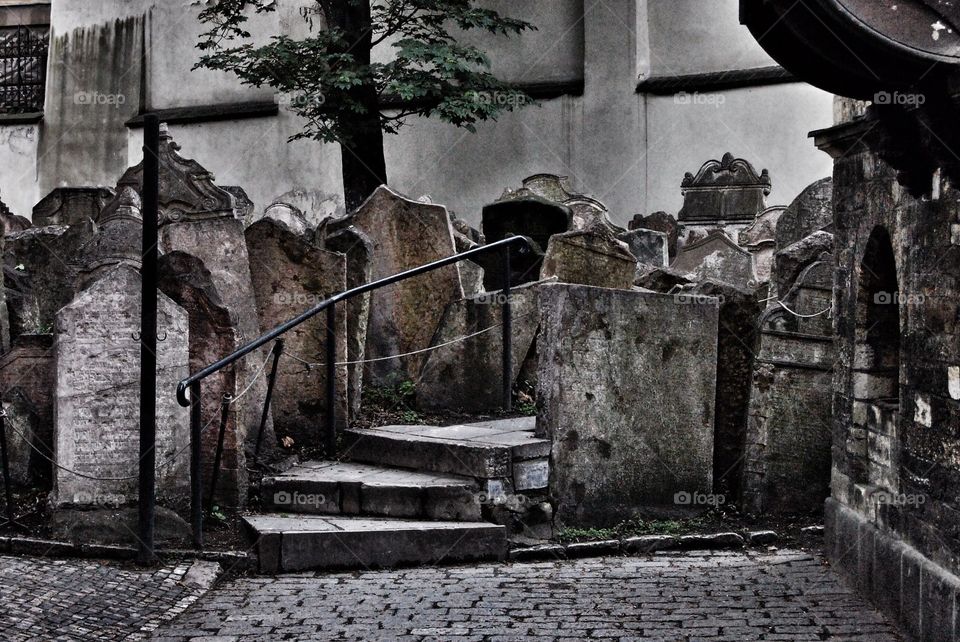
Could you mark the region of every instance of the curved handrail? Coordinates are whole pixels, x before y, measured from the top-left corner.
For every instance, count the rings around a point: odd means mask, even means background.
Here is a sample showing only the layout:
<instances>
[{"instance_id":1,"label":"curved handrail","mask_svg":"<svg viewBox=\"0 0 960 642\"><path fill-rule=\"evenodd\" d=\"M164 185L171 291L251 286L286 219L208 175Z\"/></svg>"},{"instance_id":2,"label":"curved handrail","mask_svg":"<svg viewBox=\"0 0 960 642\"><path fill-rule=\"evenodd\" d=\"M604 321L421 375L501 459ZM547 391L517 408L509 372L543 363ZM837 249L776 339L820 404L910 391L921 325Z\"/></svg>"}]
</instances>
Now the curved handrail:
<instances>
[{"instance_id":1,"label":"curved handrail","mask_svg":"<svg viewBox=\"0 0 960 642\"><path fill-rule=\"evenodd\" d=\"M223 358L178 383L177 388L177 400L182 407L189 407L191 402L186 395L187 389L274 340L335 304L383 287L490 252L514 246L533 247L531 239L521 236L513 236L505 239L464 252L347 290L323 301L294 318L278 326Z\"/></svg>"}]
</instances>

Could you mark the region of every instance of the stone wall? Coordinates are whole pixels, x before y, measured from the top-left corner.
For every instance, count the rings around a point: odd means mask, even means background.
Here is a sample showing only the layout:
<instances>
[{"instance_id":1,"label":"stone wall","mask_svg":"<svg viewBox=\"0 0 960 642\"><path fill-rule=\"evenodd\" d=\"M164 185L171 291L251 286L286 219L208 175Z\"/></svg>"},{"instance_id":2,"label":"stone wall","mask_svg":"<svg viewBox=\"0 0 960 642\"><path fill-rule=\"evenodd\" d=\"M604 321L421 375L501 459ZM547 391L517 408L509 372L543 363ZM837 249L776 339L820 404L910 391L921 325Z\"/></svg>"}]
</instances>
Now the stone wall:
<instances>
[{"instance_id":1,"label":"stone wall","mask_svg":"<svg viewBox=\"0 0 960 642\"><path fill-rule=\"evenodd\" d=\"M837 366L834 376L834 432L830 540L836 543L830 553L837 565L855 577L861 588L895 610L914 638L928 640L950 639L946 631L954 625L932 609L933 601L921 607L915 600L954 600L958 594L954 576L960 568L960 514L955 507L960 488L960 466L956 437L960 422L960 227L957 215L960 193L938 175L929 196L917 199L899 185L897 172L869 148L892 152L890 139L880 140L884 127L868 121L851 123L815 133L818 146L834 155L835 232L837 243L835 298L836 302ZM882 552L913 548L917 553L908 564L906 553L890 557ZM851 535L853 527L870 534L869 539ZM922 613L936 620L924 624ZM876 130L864 135L863 127Z\"/></svg>"}]
</instances>

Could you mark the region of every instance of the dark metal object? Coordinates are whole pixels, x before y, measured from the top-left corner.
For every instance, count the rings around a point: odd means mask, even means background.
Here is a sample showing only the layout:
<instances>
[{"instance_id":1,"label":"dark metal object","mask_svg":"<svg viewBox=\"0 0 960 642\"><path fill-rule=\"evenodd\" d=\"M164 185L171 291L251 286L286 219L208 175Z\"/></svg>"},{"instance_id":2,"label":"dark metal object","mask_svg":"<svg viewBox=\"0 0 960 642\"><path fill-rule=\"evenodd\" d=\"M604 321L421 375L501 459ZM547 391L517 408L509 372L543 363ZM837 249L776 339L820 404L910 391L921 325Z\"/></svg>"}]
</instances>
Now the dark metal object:
<instances>
[{"instance_id":1,"label":"dark metal object","mask_svg":"<svg viewBox=\"0 0 960 642\"><path fill-rule=\"evenodd\" d=\"M221 404L221 417L219 429L211 482L207 505L207 512L212 511L214 505L215 495L217 487L224 446L226 426L227 426L232 398L229 394L224 394Z\"/></svg>"},{"instance_id":2,"label":"dark metal object","mask_svg":"<svg viewBox=\"0 0 960 642\"><path fill-rule=\"evenodd\" d=\"M268 381L268 386L257 437L254 455L254 459L258 460L262 442L263 435L268 418L277 375L279 360L283 352L284 343L284 339L278 339L274 345L273 351L273 360L271 370Z\"/></svg>"},{"instance_id":3,"label":"dark metal object","mask_svg":"<svg viewBox=\"0 0 960 642\"><path fill-rule=\"evenodd\" d=\"M336 411L336 304L331 304L327 309L326 362L326 397L327 401L326 412L326 437L325 450L328 457L335 457L337 448Z\"/></svg>"},{"instance_id":4,"label":"dark metal object","mask_svg":"<svg viewBox=\"0 0 960 642\"><path fill-rule=\"evenodd\" d=\"M156 378L158 257L159 173L159 120L154 116L148 116L145 121L144 144L142 267L140 351L140 363L139 496L139 538L138 563L149 564L155 560L154 549L156 462L156 399L157 395Z\"/></svg>"},{"instance_id":5,"label":"dark metal object","mask_svg":"<svg viewBox=\"0 0 960 642\"><path fill-rule=\"evenodd\" d=\"M0 462L3 468L3 478L5 494L7 521L0 525L1 526L7 526L17 524L14 517L15 509L12 492L12 484L9 466L5 423L6 413L0 404Z\"/></svg>"},{"instance_id":6,"label":"dark metal object","mask_svg":"<svg viewBox=\"0 0 960 642\"><path fill-rule=\"evenodd\" d=\"M191 406L191 431L190 440L191 458L190 462L191 480L191 521L194 546L198 549L203 547L202 527L203 519L201 473L201 435L202 429L201 382L196 382L190 386Z\"/></svg>"}]
</instances>

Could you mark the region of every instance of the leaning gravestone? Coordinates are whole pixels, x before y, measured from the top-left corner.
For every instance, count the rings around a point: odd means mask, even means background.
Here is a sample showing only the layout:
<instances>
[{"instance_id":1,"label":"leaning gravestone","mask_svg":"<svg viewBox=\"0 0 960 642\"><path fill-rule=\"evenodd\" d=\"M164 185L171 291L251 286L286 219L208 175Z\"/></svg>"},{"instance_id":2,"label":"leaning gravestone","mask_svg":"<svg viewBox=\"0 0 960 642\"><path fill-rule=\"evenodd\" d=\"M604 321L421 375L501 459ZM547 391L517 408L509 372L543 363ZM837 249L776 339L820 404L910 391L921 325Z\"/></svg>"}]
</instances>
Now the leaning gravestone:
<instances>
[{"instance_id":1,"label":"leaning gravestone","mask_svg":"<svg viewBox=\"0 0 960 642\"><path fill-rule=\"evenodd\" d=\"M714 279L730 283L741 288L756 288L756 283L752 255L738 246L722 231L714 231L704 238L682 248L670 267L674 270L687 275L694 280Z\"/></svg>"},{"instance_id":2,"label":"leaning gravestone","mask_svg":"<svg viewBox=\"0 0 960 642\"><path fill-rule=\"evenodd\" d=\"M628 226L630 230L641 229L646 229L661 232L667 234L668 250L668 256L671 261L676 256L678 249L678 241L680 229L677 220L672 216L662 211L658 211L648 216L644 216L639 214L632 219Z\"/></svg>"},{"instance_id":3,"label":"leaning gravestone","mask_svg":"<svg viewBox=\"0 0 960 642\"><path fill-rule=\"evenodd\" d=\"M259 268L252 272L254 293L262 327L275 327L295 317L326 299L346 290L346 259L344 255L319 249L294 232L285 224L269 218L264 218L245 229L246 241L251 263ZM305 365L326 363L327 315L325 311L283 335L286 356L280 360L273 392L272 409L277 437L291 437L299 445L322 445L325 420L328 412L326 392L327 371L324 365ZM337 366L335 412L339 429L348 423L348 385L346 367ZM347 362L347 303L337 305L336 328L337 351L334 357L336 362Z\"/></svg>"},{"instance_id":4,"label":"leaning gravestone","mask_svg":"<svg viewBox=\"0 0 960 642\"><path fill-rule=\"evenodd\" d=\"M351 215L338 221L333 232L352 226L367 236L373 244L372 279L381 279L456 254L450 217L445 207L411 200L382 185ZM448 303L464 298L458 266L451 265L373 292L371 298L365 359L380 359L427 349ZM391 385L402 380L417 380L424 359L423 353L368 363L364 375L372 385Z\"/></svg>"},{"instance_id":5,"label":"leaning gravestone","mask_svg":"<svg viewBox=\"0 0 960 642\"><path fill-rule=\"evenodd\" d=\"M571 230L573 213L568 207L532 194L521 198L517 197L499 201L483 207L482 222L483 234L489 244L502 240L510 236L524 236L533 241L536 247L532 248L513 247L510 252L511 262L510 284L514 286L539 280L544 251L553 235ZM476 259L484 267L484 288L488 291L500 289L504 286L504 269L501 253L482 255Z\"/></svg>"},{"instance_id":6,"label":"leaning gravestone","mask_svg":"<svg viewBox=\"0 0 960 642\"><path fill-rule=\"evenodd\" d=\"M501 292L490 292L452 303L447 307L432 345L438 348L429 354L416 388L417 403L421 408L433 410L460 410L470 412L485 412L501 408L503 401L502 388L503 374L502 358L503 350L502 314L505 301ZM512 332L512 359L511 384L516 380L533 344L539 324L539 283L524 284L511 292ZM471 335L477 335L463 341L456 340Z\"/></svg>"},{"instance_id":7,"label":"leaning gravestone","mask_svg":"<svg viewBox=\"0 0 960 642\"><path fill-rule=\"evenodd\" d=\"M34 226L41 227L53 225L73 225L84 224L90 221L96 221L104 208L114 197L113 190L103 187L83 187L69 188L55 188L33 208L32 218Z\"/></svg>"},{"instance_id":8,"label":"leaning gravestone","mask_svg":"<svg viewBox=\"0 0 960 642\"><path fill-rule=\"evenodd\" d=\"M629 231L620 233L616 238L625 243L638 262L648 265L657 266L665 266L669 264L669 239L667 233L641 228L636 228Z\"/></svg>"},{"instance_id":9,"label":"leaning gravestone","mask_svg":"<svg viewBox=\"0 0 960 642\"><path fill-rule=\"evenodd\" d=\"M554 235L550 240L545 257L541 273L543 278L556 278L559 282L589 285L597 287L627 289L631 288L636 277L637 261L624 242L618 240L611 229L602 225L597 225L587 231L575 231Z\"/></svg>"},{"instance_id":10,"label":"leaning gravestone","mask_svg":"<svg viewBox=\"0 0 960 642\"><path fill-rule=\"evenodd\" d=\"M570 185L568 177L549 174L537 174L522 180L522 186L516 190L506 190L499 200L521 200L533 196L566 206L572 211L571 230L586 230L598 224L614 227L610 220L608 208L601 202L591 197L576 193Z\"/></svg>"},{"instance_id":11,"label":"leaning gravestone","mask_svg":"<svg viewBox=\"0 0 960 642\"><path fill-rule=\"evenodd\" d=\"M214 286L223 304L235 318L242 342L250 342L262 334L252 293L251 270L262 269L249 261L244 235L244 226L235 196L215 183L213 174L194 160L186 159L179 154L180 146L173 141L166 124L162 124L158 154L160 167L160 219L159 242L162 253L180 251L198 258L210 272ZM251 388L237 405L240 420L248 447L252 448L259 424L266 387L266 378L257 374L268 355L265 349L249 354L237 368L239 385L245 388L249 382ZM117 192L128 186L140 194L143 181L143 167L141 163L126 171L118 183ZM268 420L264 444L269 447L276 443L271 420Z\"/></svg>"},{"instance_id":12,"label":"leaning gravestone","mask_svg":"<svg viewBox=\"0 0 960 642\"><path fill-rule=\"evenodd\" d=\"M780 251L818 231L833 232L833 177L826 177L811 184L798 195L779 219L776 230L776 250Z\"/></svg>"},{"instance_id":13,"label":"leaning gravestone","mask_svg":"<svg viewBox=\"0 0 960 642\"><path fill-rule=\"evenodd\" d=\"M53 503L58 506L98 507L105 503L125 504L137 499L137 476L139 456L140 354L141 279L139 271L142 219L129 192L101 216L100 230L85 249L76 297L56 315L56 366L55 457L61 468L55 468ZM156 456L157 464L157 492L160 497L180 498L189 486L187 447L189 443L189 411L179 406L173 393L177 382L188 375L189 341L187 313L163 294L158 295L157 390Z\"/></svg>"},{"instance_id":14,"label":"leaning gravestone","mask_svg":"<svg viewBox=\"0 0 960 642\"><path fill-rule=\"evenodd\" d=\"M539 346L537 434L552 441L550 490L557 503L556 523L563 526L611 526L635 517L678 513L692 506L683 500L711 492L718 317L717 302L714 298L684 305L674 296L564 284L548 284L541 287L541 333Z\"/></svg>"}]
</instances>

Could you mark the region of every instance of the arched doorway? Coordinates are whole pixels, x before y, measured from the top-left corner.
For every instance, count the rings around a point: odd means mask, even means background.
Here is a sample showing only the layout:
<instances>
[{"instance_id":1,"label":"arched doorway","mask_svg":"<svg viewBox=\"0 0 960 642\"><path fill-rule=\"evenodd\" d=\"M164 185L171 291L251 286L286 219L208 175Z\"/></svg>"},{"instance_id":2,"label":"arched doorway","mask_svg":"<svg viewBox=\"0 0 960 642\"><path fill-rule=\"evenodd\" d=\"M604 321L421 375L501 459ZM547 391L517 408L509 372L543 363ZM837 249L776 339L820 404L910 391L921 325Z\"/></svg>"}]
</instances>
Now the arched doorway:
<instances>
[{"instance_id":1,"label":"arched doorway","mask_svg":"<svg viewBox=\"0 0 960 642\"><path fill-rule=\"evenodd\" d=\"M899 394L901 333L900 318L900 296L895 252L888 231L878 225L869 237L859 269L854 353L853 358L853 384L854 398L852 439L859 442L858 455L854 468L858 483L893 490L898 486L895 463L897 450L897 428L900 404Z\"/></svg>"}]
</instances>

